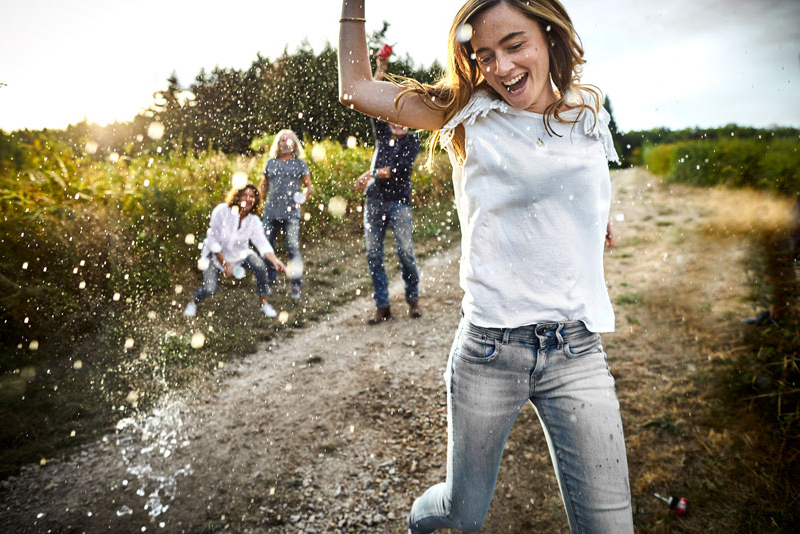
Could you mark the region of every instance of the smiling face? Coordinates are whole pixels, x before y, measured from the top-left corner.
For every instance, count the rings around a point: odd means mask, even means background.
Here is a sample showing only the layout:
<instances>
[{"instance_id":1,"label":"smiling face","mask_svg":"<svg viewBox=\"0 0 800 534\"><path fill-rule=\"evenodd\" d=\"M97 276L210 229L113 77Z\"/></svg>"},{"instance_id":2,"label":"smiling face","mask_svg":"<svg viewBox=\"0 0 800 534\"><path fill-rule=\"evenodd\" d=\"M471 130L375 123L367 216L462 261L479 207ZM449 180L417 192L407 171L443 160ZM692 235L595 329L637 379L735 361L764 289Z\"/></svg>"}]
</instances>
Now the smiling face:
<instances>
[{"instance_id":1,"label":"smiling face","mask_svg":"<svg viewBox=\"0 0 800 534\"><path fill-rule=\"evenodd\" d=\"M293 154L295 149L295 142L292 135L288 133L284 133L281 137L279 141L278 151L280 155Z\"/></svg>"},{"instance_id":2,"label":"smiling face","mask_svg":"<svg viewBox=\"0 0 800 534\"><path fill-rule=\"evenodd\" d=\"M550 79L549 41L538 23L507 3L502 2L479 14L471 22L473 32L470 41L471 48L475 51L475 60L486 82L512 107L540 113L544 113L548 105L557 100Z\"/></svg>"},{"instance_id":3,"label":"smiling face","mask_svg":"<svg viewBox=\"0 0 800 534\"><path fill-rule=\"evenodd\" d=\"M256 199L256 195L254 189L250 187L247 187L239 194L238 205L240 209L240 216L244 216L250 213L255 203Z\"/></svg>"}]
</instances>

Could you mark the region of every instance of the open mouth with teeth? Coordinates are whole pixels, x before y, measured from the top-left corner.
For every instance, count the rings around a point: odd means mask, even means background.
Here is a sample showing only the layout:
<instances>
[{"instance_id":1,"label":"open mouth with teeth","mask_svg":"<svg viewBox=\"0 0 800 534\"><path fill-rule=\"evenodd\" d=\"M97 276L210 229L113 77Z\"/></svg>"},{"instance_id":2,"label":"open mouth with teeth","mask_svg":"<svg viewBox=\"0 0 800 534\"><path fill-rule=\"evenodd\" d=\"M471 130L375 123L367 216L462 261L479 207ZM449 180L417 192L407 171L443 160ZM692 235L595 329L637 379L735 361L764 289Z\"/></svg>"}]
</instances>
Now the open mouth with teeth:
<instances>
[{"instance_id":1,"label":"open mouth with teeth","mask_svg":"<svg viewBox=\"0 0 800 534\"><path fill-rule=\"evenodd\" d=\"M514 94L520 92L528 78L528 73L523 73L510 80L503 83L509 93Z\"/></svg>"}]
</instances>

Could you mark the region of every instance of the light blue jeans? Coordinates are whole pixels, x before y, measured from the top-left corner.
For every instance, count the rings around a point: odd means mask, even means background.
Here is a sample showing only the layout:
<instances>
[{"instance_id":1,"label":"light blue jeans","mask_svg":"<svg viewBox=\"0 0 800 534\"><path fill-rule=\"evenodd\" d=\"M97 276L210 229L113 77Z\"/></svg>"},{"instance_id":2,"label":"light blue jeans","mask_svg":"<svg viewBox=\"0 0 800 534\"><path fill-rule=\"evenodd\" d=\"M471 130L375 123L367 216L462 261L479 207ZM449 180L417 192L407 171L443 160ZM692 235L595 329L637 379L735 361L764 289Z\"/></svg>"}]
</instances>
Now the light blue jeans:
<instances>
[{"instance_id":1,"label":"light blue jeans","mask_svg":"<svg viewBox=\"0 0 800 534\"><path fill-rule=\"evenodd\" d=\"M267 268L271 263L263 259L252 251L241 264L245 268L251 270L255 275L257 290L259 296L268 296L270 292L268 281ZM216 265L214 261L210 261L209 265L203 272L203 281L201 285L195 293L193 299L196 304L202 300L214 294L218 288L219 281L219 277L222 272Z\"/></svg>"},{"instance_id":2,"label":"light blue jeans","mask_svg":"<svg viewBox=\"0 0 800 534\"><path fill-rule=\"evenodd\" d=\"M366 251L369 270L374 289L373 297L377 307L386 307L390 305L388 289L388 280L384 264L384 245L387 226L391 227L395 240L396 248L401 267L401 272L405 285L405 301L416 301L418 297L419 276L414 253L412 235L413 231L412 206L395 201L386 201L368 196L365 201L364 219Z\"/></svg>"},{"instance_id":3,"label":"light blue jeans","mask_svg":"<svg viewBox=\"0 0 800 534\"><path fill-rule=\"evenodd\" d=\"M520 409L528 400L533 404L544 430L572 533L624 534L633 532L632 513L625 444L614 380L609 371L599 334L588 331L582 322L544 323L512 329L482 328L462 320L456 335L445 374L448 404L448 441L446 482L434 485L414 502L409 518L409 529L414 534L429 533L441 527L473 532L481 528L490 505L506 440Z\"/></svg>"},{"instance_id":4,"label":"light blue jeans","mask_svg":"<svg viewBox=\"0 0 800 534\"><path fill-rule=\"evenodd\" d=\"M288 219L271 219L262 221L265 230L265 234L272 248L275 249L277 233L282 229L284 233L284 244L290 261L302 261L300 242L300 218L290 218ZM277 284L278 276L278 272L270 262L267 262L267 270L270 284ZM291 286L299 289L302 285L302 276L297 276L291 279Z\"/></svg>"}]
</instances>

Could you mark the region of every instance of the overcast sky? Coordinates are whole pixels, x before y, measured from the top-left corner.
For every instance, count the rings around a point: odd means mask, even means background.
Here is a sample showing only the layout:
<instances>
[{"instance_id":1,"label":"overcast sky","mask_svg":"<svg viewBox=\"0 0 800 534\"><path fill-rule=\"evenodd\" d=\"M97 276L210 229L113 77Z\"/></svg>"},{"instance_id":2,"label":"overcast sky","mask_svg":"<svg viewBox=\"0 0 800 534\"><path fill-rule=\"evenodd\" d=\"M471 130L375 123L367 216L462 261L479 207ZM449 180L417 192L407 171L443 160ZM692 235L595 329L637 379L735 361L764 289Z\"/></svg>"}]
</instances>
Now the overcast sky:
<instances>
[{"instance_id":1,"label":"overcast sky","mask_svg":"<svg viewBox=\"0 0 800 534\"><path fill-rule=\"evenodd\" d=\"M174 71L183 85L189 85L201 68L228 67L247 69L258 53L274 59L287 47L291 53L305 38L318 51L327 41L336 44L340 3L336 0L229 0L225 2L205 0L76 0L68 3L49 0L2 0L0 23L0 84L0 128L9 131L21 128L61 128L84 119L102 124L129 119L152 102L153 93L166 87L166 78ZM570 13L587 52L583 81L600 86L611 98L619 129L710 127L733 123L762 127L776 125L800 127L800 0L676 0L655 2L644 0L562 0ZM443 63L448 29L463 0L371 0L367 2L368 33L380 28L383 19L393 23L388 36L400 55L410 54L416 62L428 66L437 58Z\"/></svg>"}]
</instances>

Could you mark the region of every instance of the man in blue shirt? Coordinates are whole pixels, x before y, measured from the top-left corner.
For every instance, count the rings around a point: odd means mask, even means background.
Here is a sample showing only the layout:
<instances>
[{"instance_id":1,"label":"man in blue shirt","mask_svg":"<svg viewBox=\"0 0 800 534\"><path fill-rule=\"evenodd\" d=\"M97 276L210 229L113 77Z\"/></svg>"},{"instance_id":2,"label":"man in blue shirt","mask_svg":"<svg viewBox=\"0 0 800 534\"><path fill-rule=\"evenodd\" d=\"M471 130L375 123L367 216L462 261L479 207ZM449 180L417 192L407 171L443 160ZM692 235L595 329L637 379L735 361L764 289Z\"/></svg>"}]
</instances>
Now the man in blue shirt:
<instances>
[{"instance_id":1,"label":"man in blue shirt","mask_svg":"<svg viewBox=\"0 0 800 534\"><path fill-rule=\"evenodd\" d=\"M421 316L418 301L419 276L414 253L412 235L413 227L411 203L411 176L414 162L419 152L420 142L416 133L408 133L408 128L373 119L373 125L376 147L371 170L360 176L355 185L356 189L365 192L364 224L367 259L374 290L373 296L377 309L374 318L369 320L369 324L377 324L391 318L387 276L384 265L384 243L387 226L392 228L403 279L405 283L405 299L409 307L409 315L415 319ZM378 56L374 79L382 79L389 59Z\"/></svg>"}]
</instances>

